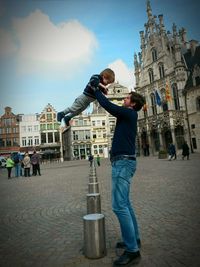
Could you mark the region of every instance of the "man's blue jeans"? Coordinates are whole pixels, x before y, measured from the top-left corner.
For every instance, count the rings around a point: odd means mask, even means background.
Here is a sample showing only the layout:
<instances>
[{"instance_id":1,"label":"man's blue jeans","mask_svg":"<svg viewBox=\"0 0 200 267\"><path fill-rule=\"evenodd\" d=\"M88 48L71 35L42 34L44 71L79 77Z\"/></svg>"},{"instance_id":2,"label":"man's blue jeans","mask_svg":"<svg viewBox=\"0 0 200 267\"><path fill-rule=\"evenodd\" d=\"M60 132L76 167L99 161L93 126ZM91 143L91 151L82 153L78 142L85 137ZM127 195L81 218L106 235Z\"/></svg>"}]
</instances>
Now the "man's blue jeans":
<instances>
[{"instance_id":1,"label":"man's blue jeans","mask_svg":"<svg viewBox=\"0 0 200 267\"><path fill-rule=\"evenodd\" d=\"M121 230L122 238L125 243L127 248L126 250L131 252L135 252L139 250L137 242L140 238L139 234L138 227L134 211L129 199L130 185L134 174L136 170L136 161L132 160L125 159L119 160L112 162L112 208L114 212L117 216L120 224Z\"/></svg>"},{"instance_id":2,"label":"man's blue jeans","mask_svg":"<svg viewBox=\"0 0 200 267\"><path fill-rule=\"evenodd\" d=\"M20 171L21 167L20 163L15 163L15 177L19 177L20 175Z\"/></svg>"}]
</instances>

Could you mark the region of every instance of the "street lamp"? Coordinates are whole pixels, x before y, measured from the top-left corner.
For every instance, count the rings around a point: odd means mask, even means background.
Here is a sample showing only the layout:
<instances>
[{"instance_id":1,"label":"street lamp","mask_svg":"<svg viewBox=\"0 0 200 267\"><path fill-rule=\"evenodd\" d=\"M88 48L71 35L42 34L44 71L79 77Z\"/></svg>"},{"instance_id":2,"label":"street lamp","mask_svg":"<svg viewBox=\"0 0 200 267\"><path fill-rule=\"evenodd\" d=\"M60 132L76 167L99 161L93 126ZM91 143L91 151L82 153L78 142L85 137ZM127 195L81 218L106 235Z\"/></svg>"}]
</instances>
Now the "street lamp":
<instances>
[{"instance_id":1,"label":"street lamp","mask_svg":"<svg viewBox=\"0 0 200 267\"><path fill-rule=\"evenodd\" d=\"M60 135L60 159L62 163L64 161L63 154L63 146L62 133L62 129L61 126L59 131Z\"/></svg>"}]
</instances>

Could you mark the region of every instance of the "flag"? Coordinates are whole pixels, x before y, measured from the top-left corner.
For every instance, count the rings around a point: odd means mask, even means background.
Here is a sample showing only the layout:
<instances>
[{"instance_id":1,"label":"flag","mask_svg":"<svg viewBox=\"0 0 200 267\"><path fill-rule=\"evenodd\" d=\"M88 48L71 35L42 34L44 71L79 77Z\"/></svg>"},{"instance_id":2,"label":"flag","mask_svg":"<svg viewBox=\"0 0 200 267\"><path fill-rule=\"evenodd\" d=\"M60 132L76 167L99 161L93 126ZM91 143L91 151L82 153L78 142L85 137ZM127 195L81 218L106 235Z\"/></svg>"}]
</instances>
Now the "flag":
<instances>
[{"instance_id":1,"label":"flag","mask_svg":"<svg viewBox=\"0 0 200 267\"><path fill-rule=\"evenodd\" d=\"M171 99L170 89L167 81L166 84L166 93L165 91L166 97L166 101L171 101L172 97Z\"/></svg>"},{"instance_id":2,"label":"flag","mask_svg":"<svg viewBox=\"0 0 200 267\"><path fill-rule=\"evenodd\" d=\"M159 106L161 106L162 102L161 104L161 99L159 94L157 90L155 90L156 104Z\"/></svg>"},{"instance_id":3,"label":"flag","mask_svg":"<svg viewBox=\"0 0 200 267\"><path fill-rule=\"evenodd\" d=\"M143 111L145 111L146 113L147 109L147 105L146 102L143 106Z\"/></svg>"}]
</instances>

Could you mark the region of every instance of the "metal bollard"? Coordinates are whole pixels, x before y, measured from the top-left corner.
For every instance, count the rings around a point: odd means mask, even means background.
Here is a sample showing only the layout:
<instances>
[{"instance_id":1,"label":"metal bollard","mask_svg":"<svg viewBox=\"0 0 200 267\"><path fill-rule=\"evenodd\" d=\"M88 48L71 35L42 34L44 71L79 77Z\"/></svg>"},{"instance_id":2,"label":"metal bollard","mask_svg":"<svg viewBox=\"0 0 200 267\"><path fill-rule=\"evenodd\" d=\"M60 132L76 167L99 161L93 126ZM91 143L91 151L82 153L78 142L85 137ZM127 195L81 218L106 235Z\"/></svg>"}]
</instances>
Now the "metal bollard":
<instances>
[{"instance_id":1,"label":"metal bollard","mask_svg":"<svg viewBox=\"0 0 200 267\"><path fill-rule=\"evenodd\" d=\"M89 183L96 183L97 181L97 176L95 175L90 175L89 178Z\"/></svg>"},{"instance_id":2,"label":"metal bollard","mask_svg":"<svg viewBox=\"0 0 200 267\"><path fill-rule=\"evenodd\" d=\"M84 255L88 258L95 259L104 257L106 254L106 248L105 227L105 218L103 214L88 214L83 217L84 223Z\"/></svg>"},{"instance_id":3,"label":"metal bollard","mask_svg":"<svg viewBox=\"0 0 200 267\"><path fill-rule=\"evenodd\" d=\"M99 183L97 182L93 183L89 183L88 186L88 193L99 193Z\"/></svg>"},{"instance_id":4,"label":"metal bollard","mask_svg":"<svg viewBox=\"0 0 200 267\"><path fill-rule=\"evenodd\" d=\"M94 193L90 194L87 194L87 214L97 213L101 213L101 203L100 194L98 193Z\"/></svg>"}]
</instances>

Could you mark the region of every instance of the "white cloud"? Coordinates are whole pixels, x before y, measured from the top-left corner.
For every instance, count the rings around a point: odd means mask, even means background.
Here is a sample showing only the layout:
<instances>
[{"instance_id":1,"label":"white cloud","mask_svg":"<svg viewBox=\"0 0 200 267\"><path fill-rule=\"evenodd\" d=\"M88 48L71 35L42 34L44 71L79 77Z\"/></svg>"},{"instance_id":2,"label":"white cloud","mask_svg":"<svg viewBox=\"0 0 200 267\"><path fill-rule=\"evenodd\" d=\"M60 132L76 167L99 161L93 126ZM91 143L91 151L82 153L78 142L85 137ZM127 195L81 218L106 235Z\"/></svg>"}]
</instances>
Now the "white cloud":
<instances>
[{"instance_id":1,"label":"white cloud","mask_svg":"<svg viewBox=\"0 0 200 267\"><path fill-rule=\"evenodd\" d=\"M50 20L48 16L43 13L39 10L37 10L25 18L17 18L13 19L13 26L19 46L18 58L20 65L20 70L26 72L34 71L39 72L45 72L51 70L64 73L69 75L72 73L83 64L89 63L96 48L97 48L98 44L94 34L76 20L68 21L58 25L53 24Z\"/></svg>"},{"instance_id":2,"label":"white cloud","mask_svg":"<svg viewBox=\"0 0 200 267\"><path fill-rule=\"evenodd\" d=\"M17 50L17 48L13 42L12 36L8 31L4 31L6 30L0 28L0 54L1 58L3 55L3 57L11 54Z\"/></svg>"},{"instance_id":3,"label":"white cloud","mask_svg":"<svg viewBox=\"0 0 200 267\"><path fill-rule=\"evenodd\" d=\"M115 81L118 82L122 85L128 87L129 89L133 89L135 85L135 80L134 73L133 69L129 69L127 65L120 59L118 59L111 63L110 63L108 67L112 69L115 73Z\"/></svg>"}]
</instances>

